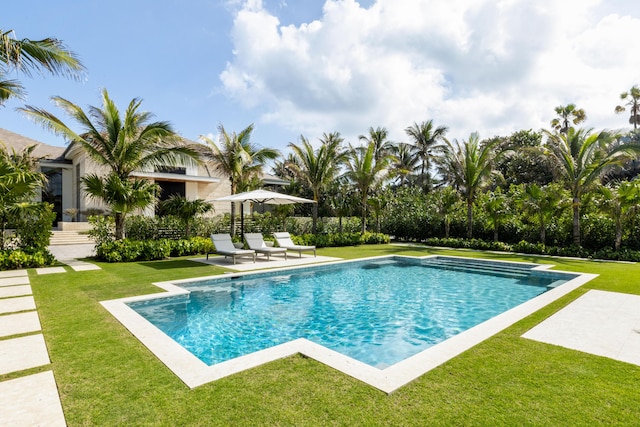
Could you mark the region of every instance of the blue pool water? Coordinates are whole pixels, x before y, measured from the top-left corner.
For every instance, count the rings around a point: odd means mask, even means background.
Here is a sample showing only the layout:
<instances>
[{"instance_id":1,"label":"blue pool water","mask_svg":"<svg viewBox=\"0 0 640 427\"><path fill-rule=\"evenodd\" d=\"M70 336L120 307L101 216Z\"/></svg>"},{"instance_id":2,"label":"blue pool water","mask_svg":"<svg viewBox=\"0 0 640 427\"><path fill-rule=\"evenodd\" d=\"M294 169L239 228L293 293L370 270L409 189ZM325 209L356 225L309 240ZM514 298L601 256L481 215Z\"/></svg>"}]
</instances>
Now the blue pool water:
<instances>
[{"instance_id":1,"label":"blue pool water","mask_svg":"<svg viewBox=\"0 0 640 427\"><path fill-rule=\"evenodd\" d=\"M299 338L305 338L375 367L382 368L392 365L518 305L571 278L560 273L530 271L534 265L524 265L457 261L442 257L423 260L394 257L379 259L244 276L234 279L227 278L181 284L191 294L130 303L132 308L204 362L211 365Z\"/></svg>"}]
</instances>

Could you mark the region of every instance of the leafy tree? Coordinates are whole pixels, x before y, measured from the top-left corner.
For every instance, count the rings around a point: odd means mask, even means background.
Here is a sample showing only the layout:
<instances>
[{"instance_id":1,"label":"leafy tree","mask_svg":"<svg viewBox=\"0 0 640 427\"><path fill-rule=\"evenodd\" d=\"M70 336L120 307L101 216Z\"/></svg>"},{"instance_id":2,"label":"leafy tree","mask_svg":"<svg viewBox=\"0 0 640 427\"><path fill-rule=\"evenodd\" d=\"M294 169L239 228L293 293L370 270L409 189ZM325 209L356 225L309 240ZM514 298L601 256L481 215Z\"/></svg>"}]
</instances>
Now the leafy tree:
<instances>
[{"instance_id":1,"label":"leafy tree","mask_svg":"<svg viewBox=\"0 0 640 427\"><path fill-rule=\"evenodd\" d=\"M496 160L495 169L499 171L503 179L506 188L514 185L532 183L536 183L541 186L550 183L553 179L553 171L541 148L542 144L542 134L531 130L521 130L514 133L508 137L502 139L496 149L504 154Z\"/></svg>"},{"instance_id":2,"label":"leafy tree","mask_svg":"<svg viewBox=\"0 0 640 427\"><path fill-rule=\"evenodd\" d=\"M11 220L30 213L37 214L44 208L42 203L37 203L32 201L38 189L42 188L46 182L46 178L44 174L36 170L35 160L31 155L36 146L29 146L19 153L8 151L5 146L0 144L0 223L1 227L0 242L0 250L5 250L5 233L7 226Z\"/></svg>"},{"instance_id":3,"label":"leafy tree","mask_svg":"<svg viewBox=\"0 0 640 427\"><path fill-rule=\"evenodd\" d=\"M419 124L415 122L409 127L405 129L406 134L412 139L415 154L419 159L421 163L421 168L420 177L423 188L428 190L431 185L430 169L432 160L435 158L437 150L441 147L439 143L445 140L445 135L449 128L443 126L435 127L432 119Z\"/></svg>"},{"instance_id":4,"label":"leafy tree","mask_svg":"<svg viewBox=\"0 0 640 427\"><path fill-rule=\"evenodd\" d=\"M615 223L615 239L614 244L615 250L619 250L621 246L623 229L622 222L624 218L633 213L637 213L640 202L640 182L636 181L623 181L611 186L598 186L598 192L601 197L600 206L602 210L608 213Z\"/></svg>"},{"instance_id":5,"label":"leafy tree","mask_svg":"<svg viewBox=\"0 0 640 427\"><path fill-rule=\"evenodd\" d=\"M389 156L387 155L376 160L376 146L375 142L371 142L365 147L356 147L350 146L345 163L347 170L345 175L357 190L360 198L361 216L361 231L363 234L366 230L366 226L368 202L369 193L386 177L388 170Z\"/></svg>"},{"instance_id":6,"label":"leafy tree","mask_svg":"<svg viewBox=\"0 0 640 427\"><path fill-rule=\"evenodd\" d=\"M136 97L130 102L123 117L105 88L102 92L102 107L90 106L87 114L81 107L61 97L53 97L52 101L80 125L82 131L77 133L55 116L45 110L30 106L18 109L56 134L66 137L72 144L76 144L89 155L91 159L108 170L104 177L93 173L82 178L82 182L91 198L103 200L111 209L114 215L116 230L116 239L124 239L124 222L127 214L136 209L142 209L154 203L157 186L150 183L131 179L132 172L151 167L180 166L196 161L198 157L196 150L182 143L168 122L160 121L152 122L152 113L139 111L142 101Z\"/></svg>"},{"instance_id":7,"label":"leafy tree","mask_svg":"<svg viewBox=\"0 0 640 427\"><path fill-rule=\"evenodd\" d=\"M472 239L473 231L473 206L478 189L488 181L493 172L493 161L500 153L494 153L494 149L500 140L494 139L485 144L480 144L479 134L475 132L470 135L468 140L460 143L454 140L455 144L447 141L443 151L443 155L439 158L438 170L443 178L460 191L467 205L467 237Z\"/></svg>"},{"instance_id":8,"label":"leafy tree","mask_svg":"<svg viewBox=\"0 0 640 427\"><path fill-rule=\"evenodd\" d=\"M620 95L620 99L627 102L623 105L619 105L615 107L615 113L619 114L626 111L626 106L628 106L630 114L629 123L634 125L634 131L640 123L640 88L638 85L634 85L629 91L625 91Z\"/></svg>"},{"instance_id":9,"label":"leafy tree","mask_svg":"<svg viewBox=\"0 0 640 427\"><path fill-rule=\"evenodd\" d=\"M28 39L16 40L11 29L7 31L0 29L0 106L11 97L23 98L25 94L24 86L17 80L6 80L5 75L14 70L30 76L33 71L41 73L47 72L54 75L61 75L76 78L80 76L84 68L75 54L69 50L61 41L54 38L46 38L42 40L32 40Z\"/></svg>"},{"instance_id":10,"label":"leafy tree","mask_svg":"<svg viewBox=\"0 0 640 427\"><path fill-rule=\"evenodd\" d=\"M355 200L352 188L349 185L348 181L345 176L340 176L333 181L328 188L327 195L328 202L334 215L337 215L339 223L338 228L339 233L343 233L343 218L350 215L353 210L354 199Z\"/></svg>"},{"instance_id":11,"label":"leafy tree","mask_svg":"<svg viewBox=\"0 0 640 427\"><path fill-rule=\"evenodd\" d=\"M593 133L591 129L581 129L569 128L566 133L553 133L545 130L547 141L546 146L548 155L554 160L554 164L557 175L571 195L573 214L572 228L573 242L576 246L580 246L580 209L582 196L598 183L604 174L614 166L622 164L633 152L638 150L638 146L633 144L619 144L614 149L613 144L620 135L605 131Z\"/></svg>"},{"instance_id":12,"label":"leafy tree","mask_svg":"<svg viewBox=\"0 0 640 427\"><path fill-rule=\"evenodd\" d=\"M587 117L585 111L582 109L578 109L575 104L569 104L565 106L559 106L554 109L558 116L551 121L551 127L560 133L567 133L572 124L577 125L585 121Z\"/></svg>"},{"instance_id":13,"label":"leafy tree","mask_svg":"<svg viewBox=\"0 0 640 427\"><path fill-rule=\"evenodd\" d=\"M173 194L168 199L161 202L161 208L162 212L168 215L172 215L177 217L184 223L185 229L185 234L186 238L190 238L190 229L192 220L198 215L206 213L212 210L213 205L201 199L190 200L182 196Z\"/></svg>"},{"instance_id":14,"label":"leafy tree","mask_svg":"<svg viewBox=\"0 0 640 427\"><path fill-rule=\"evenodd\" d=\"M289 164L295 171L298 179L304 182L311 188L313 195L313 200L317 202L313 205L313 214L312 231L315 235L317 228L318 206L321 193L335 178L338 174L340 166L347 153L340 148L343 141L339 133L332 133L330 134L323 134L319 148L316 151L306 138L301 135L299 145L291 143L288 145L292 150L297 162Z\"/></svg>"},{"instance_id":15,"label":"leafy tree","mask_svg":"<svg viewBox=\"0 0 640 427\"><path fill-rule=\"evenodd\" d=\"M200 138L207 144L202 156L214 161L219 172L229 178L231 189L231 194L235 194L240 191L245 191L251 186L256 184L255 180L261 173L266 161L276 159L280 153L275 149L260 147L251 142L251 136L254 129L253 123L238 133L233 132L229 134L221 124L218 128L219 134L217 145L212 139L205 137ZM235 236L235 203L231 203L231 234Z\"/></svg>"}]
</instances>

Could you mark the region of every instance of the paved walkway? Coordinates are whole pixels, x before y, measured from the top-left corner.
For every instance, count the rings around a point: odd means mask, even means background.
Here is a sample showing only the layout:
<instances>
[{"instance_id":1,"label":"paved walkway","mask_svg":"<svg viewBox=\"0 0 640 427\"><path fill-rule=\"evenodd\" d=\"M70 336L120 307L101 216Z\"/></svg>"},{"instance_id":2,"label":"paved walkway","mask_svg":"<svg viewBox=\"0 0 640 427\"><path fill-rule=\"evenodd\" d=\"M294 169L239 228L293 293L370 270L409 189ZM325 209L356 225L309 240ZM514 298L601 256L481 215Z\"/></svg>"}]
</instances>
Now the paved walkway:
<instances>
[{"instance_id":1,"label":"paved walkway","mask_svg":"<svg viewBox=\"0 0 640 427\"><path fill-rule=\"evenodd\" d=\"M50 364L48 353L42 332L26 269L0 272L0 375L15 373ZM0 382L0 426L66 426L65 420L52 370L36 373Z\"/></svg>"}]
</instances>

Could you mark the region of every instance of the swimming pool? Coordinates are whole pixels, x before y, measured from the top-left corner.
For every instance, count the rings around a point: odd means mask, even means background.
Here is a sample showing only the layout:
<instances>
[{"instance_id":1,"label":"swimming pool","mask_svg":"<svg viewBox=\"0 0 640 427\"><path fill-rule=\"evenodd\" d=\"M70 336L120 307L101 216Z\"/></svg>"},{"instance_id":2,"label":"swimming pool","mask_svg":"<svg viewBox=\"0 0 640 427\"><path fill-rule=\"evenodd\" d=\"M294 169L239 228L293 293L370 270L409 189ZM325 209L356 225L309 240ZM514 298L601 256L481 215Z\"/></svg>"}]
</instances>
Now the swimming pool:
<instances>
[{"instance_id":1,"label":"swimming pool","mask_svg":"<svg viewBox=\"0 0 640 427\"><path fill-rule=\"evenodd\" d=\"M203 363L211 367L236 364L244 360L301 343L326 355L318 357L339 360L339 364L356 366L365 371L389 372L436 347L485 323L491 319L575 281L578 275L544 270L537 264L506 263L443 257L419 258L392 256L311 267L176 282L180 290L169 296L126 301L125 305Z\"/></svg>"}]
</instances>

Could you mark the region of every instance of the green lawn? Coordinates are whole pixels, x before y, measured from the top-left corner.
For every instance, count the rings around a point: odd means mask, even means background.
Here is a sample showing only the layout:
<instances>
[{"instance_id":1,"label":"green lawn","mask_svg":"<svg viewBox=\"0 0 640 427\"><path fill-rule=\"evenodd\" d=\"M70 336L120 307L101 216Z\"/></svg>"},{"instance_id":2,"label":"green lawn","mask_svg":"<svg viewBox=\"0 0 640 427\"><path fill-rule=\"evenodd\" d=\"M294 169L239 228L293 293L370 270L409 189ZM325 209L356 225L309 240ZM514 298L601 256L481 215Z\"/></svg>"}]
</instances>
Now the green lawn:
<instances>
[{"instance_id":1,"label":"green lawn","mask_svg":"<svg viewBox=\"0 0 640 427\"><path fill-rule=\"evenodd\" d=\"M179 426L186 425L464 425L638 425L640 418L640 367L524 339L520 335L589 289L595 289L640 294L640 265L595 262L502 254L401 247L383 245L319 250L320 255L352 258L396 253L409 255L446 254L555 264L557 269L601 274L595 280L389 395L315 361L301 356L293 356L192 389L187 387L100 305L99 301L161 291L151 282L223 273L221 269L180 259L166 261L123 264L99 264L103 270L40 276L30 273L32 286L68 425L154 425Z\"/></svg>"}]
</instances>

